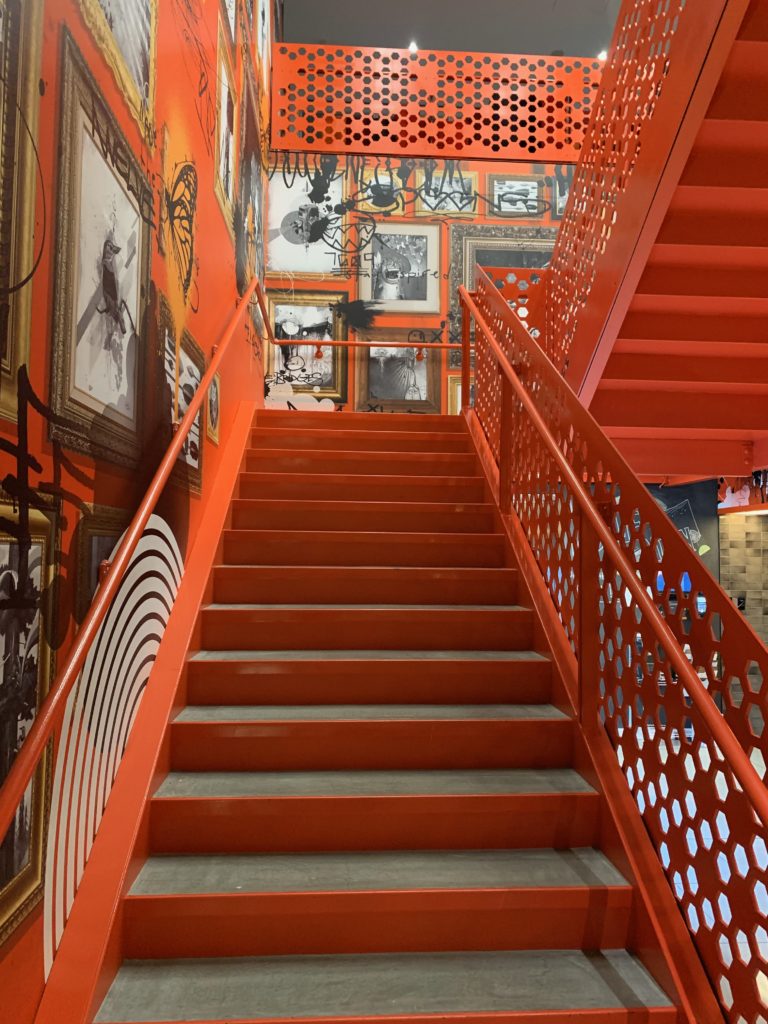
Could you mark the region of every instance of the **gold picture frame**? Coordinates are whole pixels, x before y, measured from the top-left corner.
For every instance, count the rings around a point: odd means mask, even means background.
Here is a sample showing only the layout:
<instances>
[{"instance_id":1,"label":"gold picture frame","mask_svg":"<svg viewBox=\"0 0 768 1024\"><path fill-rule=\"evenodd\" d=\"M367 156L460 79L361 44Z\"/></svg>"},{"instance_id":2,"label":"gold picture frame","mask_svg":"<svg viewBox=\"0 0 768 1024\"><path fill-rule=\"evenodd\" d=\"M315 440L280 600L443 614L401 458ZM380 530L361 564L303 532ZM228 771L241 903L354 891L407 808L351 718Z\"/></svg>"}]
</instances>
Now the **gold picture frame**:
<instances>
[{"instance_id":1,"label":"gold picture frame","mask_svg":"<svg viewBox=\"0 0 768 1024\"><path fill-rule=\"evenodd\" d=\"M32 282L30 276L33 272L40 242L39 232L35 231L37 190L37 158L36 151L39 121L41 60L43 29L43 0L26 0L21 4L7 5L3 40L0 49L4 98L0 123L0 172L4 183L0 203L0 231L1 235L0 282L7 295L8 313L0 335L0 418L15 421L17 414L17 376L19 368L28 362L30 349ZM7 292L12 284L19 289L13 293Z\"/></svg>"},{"instance_id":2,"label":"gold picture frame","mask_svg":"<svg viewBox=\"0 0 768 1024\"><path fill-rule=\"evenodd\" d=\"M425 186L426 177L424 169L418 169L415 176L416 192L414 203L414 214L419 217L444 217L457 218L461 217L476 218L478 214L478 204L480 173L476 171L461 171L460 180L446 181L444 175L433 174L432 193L427 193ZM461 198L463 193L466 201ZM468 186L465 190L464 183Z\"/></svg>"},{"instance_id":3,"label":"gold picture frame","mask_svg":"<svg viewBox=\"0 0 768 1024\"><path fill-rule=\"evenodd\" d=\"M14 759L11 752L19 748L41 705L53 678L54 656L46 637L55 634L52 618L55 612L53 585L57 544L57 521L54 511L29 510L28 546L21 544L13 529L0 525L0 594L6 602L11 591L29 587L38 595L35 615L31 619L26 608L12 630L8 629L9 613L5 615L5 632L0 633L3 657L0 661L0 694L14 688L19 694L16 700L5 701L0 721L0 778L4 778ZM4 941L39 902L43 893L44 860L50 785L49 751L45 752L6 837L0 838L0 942ZM17 507L4 501L0 505L0 520L18 524ZM35 707L33 716L27 713L30 706ZM10 672L15 672L15 679L7 678ZM36 653L34 668L30 665ZM26 584L19 578L26 575Z\"/></svg>"},{"instance_id":4,"label":"gold picture frame","mask_svg":"<svg viewBox=\"0 0 768 1024\"><path fill-rule=\"evenodd\" d=\"M216 95L216 119L214 181L214 191L230 235L234 238L234 206L236 195L237 138L239 99L236 84L236 77L226 38L226 31L219 17ZM228 121L231 114L231 131Z\"/></svg>"},{"instance_id":5,"label":"gold picture frame","mask_svg":"<svg viewBox=\"0 0 768 1024\"><path fill-rule=\"evenodd\" d=\"M77 581L75 607L78 622L82 622L92 602L99 582L98 575L101 562L110 559L117 543L131 522L131 515L127 510L87 502L86 509L77 527Z\"/></svg>"},{"instance_id":6,"label":"gold picture frame","mask_svg":"<svg viewBox=\"0 0 768 1024\"><path fill-rule=\"evenodd\" d=\"M62 108L56 236L51 404L58 419L50 425L50 436L65 446L105 460L132 467L138 463L142 448L144 387L146 364L146 314L149 292L154 193L139 161L134 156L68 31L64 30L62 48Z\"/></svg>"},{"instance_id":7,"label":"gold picture frame","mask_svg":"<svg viewBox=\"0 0 768 1024\"><path fill-rule=\"evenodd\" d=\"M205 373L206 365L204 353L188 330L183 330L179 344L171 310L167 299L161 293L159 297L158 316L158 345L162 350L163 378L160 388L161 402L166 403L167 417L166 422L170 425L180 422ZM202 492L204 408L201 408L178 456L169 481L198 495Z\"/></svg>"},{"instance_id":8,"label":"gold picture frame","mask_svg":"<svg viewBox=\"0 0 768 1024\"><path fill-rule=\"evenodd\" d=\"M542 174L514 174L488 173L487 178L487 217L492 218L503 218L519 220L536 220L542 218L551 208L546 196L546 176Z\"/></svg>"},{"instance_id":9,"label":"gold picture frame","mask_svg":"<svg viewBox=\"0 0 768 1024\"><path fill-rule=\"evenodd\" d=\"M457 415L461 413L462 403L462 374L449 374L447 377L447 415ZM474 405L474 390L475 386L474 375L470 375L470 406Z\"/></svg>"},{"instance_id":10,"label":"gold picture frame","mask_svg":"<svg viewBox=\"0 0 768 1024\"><path fill-rule=\"evenodd\" d=\"M320 360L315 357L317 349L322 347L322 338L329 333L334 341L346 340L344 322L334 305L348 300L348 292L322 291L292 291L270 290L267 294L268 313L279 344L266 344L265 377L280 383L289 383L296 393L315 395L319 398L329 398L340 403L347 402L348 384L348 351L346 346L327 346Z\"/></svg>"},{"instance_id":11,"label":"gold picture frame","mask_svg":"<svg viewBox=\"0 0 768 1024\"><path fill-rule=\"evenodd\" d=\"M126 35L120 42L108 21L100 0L80 0L80 6L85 20L109 66L132 114L139 126L145 140L154 150L155 136L155 108L157 71L156 50L158 12L158 0L120 0L123 9L120 20L120 31ZM129 34L135 25L146 25L146 37L142 39L131 38ZM146 60L146 79L143 83L137 79L136 72L143 73ZM133 17L124 8L133 8ZM140 47L146 43L145 51Z\"/></svg>"},{"instance_id":12,"label":"gold picture frame","mask_svg":"<svg viewBox=\"0 0 768 1024\"><path fill-rule=\"evenodd\" d=\"M409 348L390 348L391 342L413 342L415 337L423 336L424 331L405 328L372 328L357 332L358 340L380 343L369 349L355 349L356 371L355 409L360 412L394 412L439 414L441 410L441 350L427 349L422 352L423 360L418 360L418 343Z\"/></svg>"}]
</instances>

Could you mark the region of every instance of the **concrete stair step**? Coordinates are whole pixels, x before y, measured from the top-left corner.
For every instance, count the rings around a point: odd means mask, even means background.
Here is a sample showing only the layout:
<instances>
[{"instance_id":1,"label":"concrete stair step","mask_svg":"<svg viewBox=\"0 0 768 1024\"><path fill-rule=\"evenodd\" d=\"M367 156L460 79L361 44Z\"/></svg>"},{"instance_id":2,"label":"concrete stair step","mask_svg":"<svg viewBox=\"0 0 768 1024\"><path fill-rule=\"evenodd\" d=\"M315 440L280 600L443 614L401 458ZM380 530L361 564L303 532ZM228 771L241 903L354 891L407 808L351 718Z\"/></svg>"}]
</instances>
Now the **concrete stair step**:
<instances>
[{"instance_id":1,"label":"concrete stair step","mask_svg":"<svg viewBox=\"0 0 768 1024\"><path fill-rule=\"evenodd\" d=\"M513 1022L516 1015L539 1013L548 1024L568 1024L577 1010L600 1012L599 1024L628 1024L642 1014L644 1021L676 1022L677 1011L639 962L623 949L589 953L572 950L520 951L371 955L172 960L125 962L97 1015L98 1024L168 1021L241 1021L296 1019L357 1020L373 1017L398 1017L402 1022L450 1014L456 1022L484 1019L499 1014Z\"/></svg>"}]
</instances>

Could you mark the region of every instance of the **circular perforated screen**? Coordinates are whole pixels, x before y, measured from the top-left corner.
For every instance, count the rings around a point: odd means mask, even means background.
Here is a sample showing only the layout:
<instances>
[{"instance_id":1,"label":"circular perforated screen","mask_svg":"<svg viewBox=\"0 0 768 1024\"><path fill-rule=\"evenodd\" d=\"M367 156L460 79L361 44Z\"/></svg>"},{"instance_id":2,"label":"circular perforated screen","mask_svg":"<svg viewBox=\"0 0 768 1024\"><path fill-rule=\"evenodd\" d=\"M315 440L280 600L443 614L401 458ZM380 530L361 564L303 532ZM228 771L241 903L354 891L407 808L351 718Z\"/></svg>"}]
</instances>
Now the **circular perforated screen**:
<instances>
[{"instance_id":1,"label":"circular perforated screen","mask_svg":"<svg viewBox=\"0 0 768 1024\"><path fill-rule=\"evenodd\" d=\"M272 146L277 149L390 154L406 152L418 157L436 156L458 158L576 162L600 79L602 63L591 59L419 51L415 53L361 48L282 44L275 53Z\"/></svg>"}]
</instances>

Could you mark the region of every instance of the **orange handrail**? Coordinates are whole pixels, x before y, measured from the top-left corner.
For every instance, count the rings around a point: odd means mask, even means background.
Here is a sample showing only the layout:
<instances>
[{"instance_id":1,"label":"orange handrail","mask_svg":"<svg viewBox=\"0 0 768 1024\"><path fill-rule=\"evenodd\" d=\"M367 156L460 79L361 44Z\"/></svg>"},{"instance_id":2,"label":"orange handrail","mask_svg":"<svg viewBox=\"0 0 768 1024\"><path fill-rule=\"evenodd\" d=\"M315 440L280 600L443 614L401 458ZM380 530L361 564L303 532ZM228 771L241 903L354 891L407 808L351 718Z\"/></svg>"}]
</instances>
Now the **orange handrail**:
<instances>
[{"instance_id":1,"label":"orange handrail","mask_svg":"<svg viewBox=\"0 0 768 1024\"><path fill-rule=\"evenodd\" d=\"M537 431L578 503L581 513L589 523L612 561L621 568L623 581L646 618L652 625L674 669L724 756L734 776L750 800L762 823L768 827L768 791L732 730L725 720L680 647L674 634L654 603L592 501L583 483L566 458L493 334L486 325L484 317L466 288L462 286L459 290L461 302L468 309L492 351L500 368ZM550 364L553 374L558 372L543 351L538 354ZM465 336L465 345L469 344L468 332ZM520 331L526 331L520 323ZM536 344L526 338L528 344Z\"/></svg>"},{"instance_id":2,"label":"orange handrail","mask_svg":"<svg viewBox=\"0 0 768 1024\"><path fill-rule=\"evenodd\" d=\"M170 444L129 526L112 558L110 567L91 604L65 663L49 691L0 790L0 841L5 836L46 747L52 737L93 642L115 596L150 517L172 472L185 440L200 410L209 388L220 366L243 313L255 293L268 337L272 338L272 331L258 278L254 278L239 301L218 345L214 349L211 361L183 417L178 424Z\"/></svg>"}]
</instances>

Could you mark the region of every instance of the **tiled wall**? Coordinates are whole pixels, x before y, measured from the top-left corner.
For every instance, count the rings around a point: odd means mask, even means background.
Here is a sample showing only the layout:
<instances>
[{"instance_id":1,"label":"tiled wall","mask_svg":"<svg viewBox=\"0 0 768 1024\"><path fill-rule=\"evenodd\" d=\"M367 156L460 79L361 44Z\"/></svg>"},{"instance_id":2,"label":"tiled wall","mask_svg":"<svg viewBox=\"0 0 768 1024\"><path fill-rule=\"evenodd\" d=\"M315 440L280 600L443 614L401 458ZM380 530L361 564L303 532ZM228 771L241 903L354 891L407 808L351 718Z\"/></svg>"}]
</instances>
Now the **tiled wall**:
<instances>
[{"instance_id":1,"label":"tiled wall","mask_svg":"<svg viewBox=\"0 0 768 1024\"><path fill-rule=\"evenodd\" d=\"M763 641L768 641L768 516L731 514L720 517L721 584L734 600L743 595L746 601L745 615Z\"/></svg>"}]
</instances>

